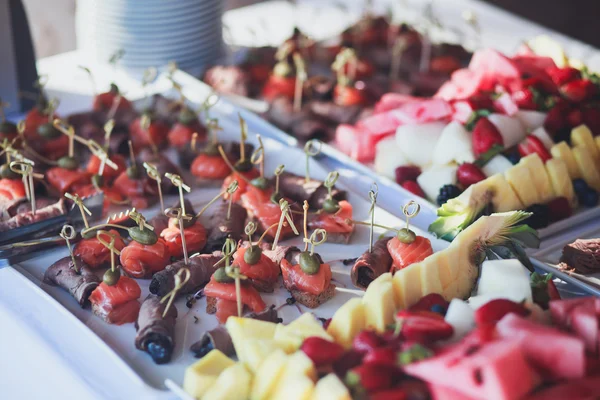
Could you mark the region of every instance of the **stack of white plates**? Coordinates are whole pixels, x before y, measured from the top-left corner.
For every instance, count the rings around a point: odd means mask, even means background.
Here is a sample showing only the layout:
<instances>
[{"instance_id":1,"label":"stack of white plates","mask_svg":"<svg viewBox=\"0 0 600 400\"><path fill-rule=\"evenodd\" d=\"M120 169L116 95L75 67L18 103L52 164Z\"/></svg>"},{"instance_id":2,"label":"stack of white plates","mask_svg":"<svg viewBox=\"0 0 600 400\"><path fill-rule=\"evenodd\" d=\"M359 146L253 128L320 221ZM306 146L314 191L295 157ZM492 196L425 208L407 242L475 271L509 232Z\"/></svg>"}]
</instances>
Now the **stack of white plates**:
<instances>
[{"instance_id":1,"label":"stack of white plates","mask_svg":"<svg viewBox=\"0 0 600 400\"><path fill-rule=\"evenodd\" d=\"M76 28L78 48L87 56L98 62L107 62L111 56L120 50L125 51L119 65L130 70L140 70L150 67L159 67L175 60L180 68L189 72L196 73L222 56L222 0L79 0L77 4Z\"/></svg>"}]
</instances>

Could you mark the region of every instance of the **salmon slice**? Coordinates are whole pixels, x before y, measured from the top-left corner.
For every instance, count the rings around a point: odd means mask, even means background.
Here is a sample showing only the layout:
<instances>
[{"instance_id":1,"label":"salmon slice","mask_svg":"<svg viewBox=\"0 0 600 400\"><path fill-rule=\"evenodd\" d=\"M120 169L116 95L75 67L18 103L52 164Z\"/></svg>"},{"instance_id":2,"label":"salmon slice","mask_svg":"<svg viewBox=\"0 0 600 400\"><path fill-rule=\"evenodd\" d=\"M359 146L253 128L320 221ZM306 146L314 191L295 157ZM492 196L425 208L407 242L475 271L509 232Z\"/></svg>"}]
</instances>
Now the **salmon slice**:
<instances>
[{"instance_id":1,"label":"salmon slice","mask_svg":"<svg viewBox=\"0 0 600 400\"><path fill-rule=\"evenodd\" d=\"M349 202L344 200L339 202L340 209L334 214L323 212L315 216L309 223L310 229L317 229L319 228L324 229L329 233L349 233L353 231L353 225L346 223L346 219L352 219L352 207Z\"/></svg>"},{"instance_id":2,"label":"salmon slice","mask_svg":"<svg viewBox=\"0 0 600 400\"><path fill-rule=\"evenodd\" d=\"M237 299L235 285L234 283L221 283L216 281L213 275L210 281L204 289L204 294L208 297L213 297L217 299L229 300L230 301L237 304ZM250 308L254 312L261 312L266 306L260 295L256 289L250 285L242 284L241 287L241 291L242 303ZM237 314L237 305L235 313Z\"/></svg>"},{"instance_id":3,"label":"salmon slice","mask_svg":"<svg viewBox=\"0 0 600 400\"><path fill-rule=\"evenodd\" d=\"M217 319L220 324L225 324L227 320L230 316L237 316L237 301L226 300L219 298L216 301L216 308L217 310L215 315Z\"/></svg>"},{"instance_id":4,"label":"salmon slice","mask_svg":"<svg viewBox=\"0 0 600 400\"><path fill-rule=\"evenodd\" d=\"M62 195L71 190L76 184L88 184L90 181L90 175L86 171L76 170L70 170L58 167L54 167L46 171L45 177L52 187L53 187Z\"/></svg>"},{"instance_id":5,"label":"salmon slice","mask_svg":"<svg viewBox=\"0 0 600 400\"><path fill-rule=\"evenodd\" d=\"M130 179L126 172L122 172L116 179L113 184L114 188L123 195L129 198L142 197L145 195L145 179Z\"/></svg>"},{"instance_id":6,"label":"salmon slice","mask_svg":"<svg viewBox=\"0 0 600 400\"><path fill-rule=\"evenodd\" d=\"M89 298L94 314L101 318L108 323L120 325L122 324L136 321L140 308L140 304L138 300L141 294L141 290L136 281L126 276L121 276L115 286L109 286L102 282L91 294Z\"/></svg>"},{"instance_id":7,"label":"salmon slice","mask_svg":"<svg viewBox=\"0 0 600 400\"><path fill-rule=\"evenodd\" d=\"M236 202L240 201L241 196L247 191L249 185L244 179L239 176L242 175L248 180L252 180L260 175L258 171L254 167L252 169L246 172L234 172L229 175L225 178L222 186L222 190L226 190L229 185L235 180L239 181L238 182L238 189L234 192L233 197L233 201ZM229 194L226 193L224 197L225 201L229 199Z\"/></svg>"},{"instance_id":8,"label":"salmon slice","mask_svg":"<svg viewBox=\"0 0 600 400\"><path fill-rule=\"evenodd\" d=\"M230 169L220 155L216 156L213 156L205 154L199 154L193 161L191 167L191 172L195 177L205 179L225 179L230 173ZM240 183L239 179L237 183Z\"/></svg>"},{"instance_id":9,"label":"salmon slice","mask_svg":"<svg viewBox=\"0 0 600 400\"><path fill-rule=\"evenodd\" d=\"M261 190L253 187L247 190L241 197L242 206L247 210L250 217L257 219L262 231L266 230L272 225L278 223L281 217L281 210L280 205L272 202L270 198L273 192L272 189ZM286 238L293 235L293 230L289 225L283 226L281 230L280 239ZM272 228L267 232L267 237L274 238L278 228ZM291 214L292 219L295 217Z\"/></svg>"},{"instance_id":10,"label":"salmon slice","mask_svg":"<svg viewBox=\"0 0 600 400\"><path fill-rule=\"evenodd\" d=\"M388 241L387 246L389 252L393 260L392 269L393 271L402 269L412 264L423 260L430 255L433 254L433 251L430 240L422 236L416 236L415 241L409 244L402 243L395 237Z\"/></svg>"},{"instance_id":11,"label":"salmon slice","mask_svg":"<svg viewBox=\"0 0 600 400\"><path fill-rule=\"evenodd\" d=\"M205 246L207 238L207 234L206 230L198 219L195 224L188 228L184 228L184 232L188 254L190 257L193 253L201 251ZM168 227L162 231L160 235L164 240L168 248L169 254L174 257L179 258L183 256L183 250L180 230L178 224L174 219L170 219Z\"/></svg>"},{"instance_id":12,"label":"salmon slice","mask_svg":"<svg viewBox=\"0 0 600 400\"><path fill-rule=\"evenodd\" d=\"M114 169L107 165L104 166L103 175L104 179L110 182L119 176L122 172L126 170L126 160L122 155L118 154L114 154L109 158L117 165L117 169ZM100 169L101 161L97 156L93 155L90 158L86 168L87 172L91 175L98 174Z\"/></svg>"},{"instance_id":13,"label":"salmon slice","mask_svg":"<svg viewBox=\"0 0 600 400\"><path fill-rule=\"evenodd\" d=\"M161 147L166 143L169 130L169 127L163 122L159 120L155 120L150 123L148 129L144 129L141 125L141 116L132 121L129 127L130 135L133 145L135 151L139 150L145 147L153 146Z\"/></svg>"},{"instance_id":14,"label":"salmon slice","mask_svg":"<svg viewBox=\"0 0 600 400\"><path fill-rule=\"evenodd\" d=\"M318 296L328 288L330 284L332 276L331 269L329 264L321 264L318 273L313 275L306 274L301 268L300 265L293 265L285 259L281 263L281 268L284 284L288 290L297 290Z\"/></svg>"},{"instance_id":15,"label":"salmon slice","mask_svg":"<svg viewBox=\"0 0 600 400\"><path fill-rule=\"evenodd\" d=\"M112 203L122 202L124 198L120 192L115 189L111 187L102 187L102 192L104 196L103 207L103 216L107 213L108 209ZM82 198L91 196L99 193L95 186L91 184L80 186L74 188L73 193L78 195Z\"/></svg>"},{"instance_id":16,"label":"salmon slice","mask_svg":"<svg viewBox=\"0 0 600 400\"><path fill-rule=\"evenodd\" d=\"M120 259L123 270L131 277L141 279L150 278L155 273L164 269L170 262L170 255L169 250L164 240L160 238L154 245L144 245L138 242L133 241L122 249Z\"/></svg>"},{"instance_id":17,"label":"salmon slice","mask_svg":"<svg viewBox=\"0 0 600 400\"><path fill-rule=\"evenodd\" d=\"M84 239L77 243L74 248L74 255L80 257L90 268L97 268L110 262L110 252L96 237L89 239ZM118 250L121 250L126 246L118 231L113 229L109 231L111 233L115 235L115 243L114 247Z\"/></svg>"},{"instance_id":18,"label":"salmon slice","mask_svg":"<svg viewBox=\"0 0 600 400\"><path fill-rule=\"evenodd\" d=\"M21 179L0 179L0 195L8 200L14 200L25 197L26 194L24 185Z\"/></svg>"},{"instance_id":19,"label":"salmon slice","mask_svg":"<svg viewBox=\"0 0 600 400\"><path fill-rule=\"evenodd\" d=\"M248 264L244 261L244 255L249 248L239 248L234 255L233 265L236 265L240 267L240 273L250 278L248 279L271 283L276 281L279 275L280 271L279 267L268 257L263 252L258 263L252 265Z\"/></svg>"}]
</instances>

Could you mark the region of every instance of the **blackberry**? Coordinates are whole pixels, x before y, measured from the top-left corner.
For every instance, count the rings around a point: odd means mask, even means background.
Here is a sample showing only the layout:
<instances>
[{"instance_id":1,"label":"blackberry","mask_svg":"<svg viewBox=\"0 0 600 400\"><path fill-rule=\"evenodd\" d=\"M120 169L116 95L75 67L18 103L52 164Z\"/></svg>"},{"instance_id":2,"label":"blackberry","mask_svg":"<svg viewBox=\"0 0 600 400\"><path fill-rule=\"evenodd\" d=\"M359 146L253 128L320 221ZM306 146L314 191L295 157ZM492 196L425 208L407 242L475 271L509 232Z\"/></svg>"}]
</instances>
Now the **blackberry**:
<instances>
[{"instance_id":1,"label":"blackberry","mask_svg":"<svg viewBox=\"0 0 600 400\"><path fill-rule=\"evenodd\" d=\"M512 152L508 153L504 156L514 165L515 165L519 162L521 157L520 157L519 153L515 152Z\"/></svg>"},{"instance_id":2,"label":"blackberry","mask_svg":"<svg viewBox=\"0 0 600 400\"><path fill-rule=\"evenodd\" d=\"M530 217L523 221L523 224L528 224L531 228L538 229L543 228L549 225L550 219L549 207L545 205L539 204L534 204L526 209L527 212L531 212L532 214Z\"/></svg>"},{"instance_id":3,"label":"blackberry","mask_svg":"<svg viewBox=\"0 0 600 400\"><path fill-rule=\"evenodd\" d=\"M599 196L597 192L592 189L588 189L588 190L580 195L578 195L579 202L585 207L594 207L598 204L599 200Z\"/></svg>"},{"instance_id":4,"label":"blackberry","mask_svg":"<svg viewBox=\"0 0 600 400\"><path fill-rule=\"evenodd\" d=\"M582 179L576 179L572 182L574 190L578 196L582 195L590 189L586 182Z\"/></svg>"},{"instance_id":5,"label":"blackberry","mask_svg":"<svg viewBox=\"0 0 600 400\"><path fill-rule=\"evenodd\" d=\"M449 184L448 185L444 185L440 190L437 200L438 205L441 206L451 199L457 197L461 194L461 191L459 187L455 185Z\"/></svg>"}]
</instances>

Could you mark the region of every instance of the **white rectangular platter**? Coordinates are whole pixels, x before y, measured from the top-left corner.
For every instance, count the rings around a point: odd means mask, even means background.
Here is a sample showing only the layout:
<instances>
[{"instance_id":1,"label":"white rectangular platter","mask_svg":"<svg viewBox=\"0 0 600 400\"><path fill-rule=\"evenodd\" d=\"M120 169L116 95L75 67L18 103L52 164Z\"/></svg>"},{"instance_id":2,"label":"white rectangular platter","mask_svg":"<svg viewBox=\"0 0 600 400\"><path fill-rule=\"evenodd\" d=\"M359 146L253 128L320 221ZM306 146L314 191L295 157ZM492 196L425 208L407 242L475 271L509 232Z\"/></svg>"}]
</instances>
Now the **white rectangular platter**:
<instances>
[{"instance_id":1,"label":"white rectangular platter","mask_svg":"<svg viewBox=\"0 0 600 400\"><path fill-rule=\"evenodd\" d=\"M58 259L68 255L66 248L59 248L13 266L1 274L11 279L0 279L0 299L15 315L19 315L40 332L48 344L64 357L90 386L103 398L169 398L174 395L167 390L164 381L169 378L181 386L185 368L195 361L189 349L190 345L199 339L202 333L217 325L216 318L205 313L205 299L198 301L188 310L183 298L173 304L178 310L175 338L176 345L171 363L159 366L153 363L147 354L136 349L134 345L135 329L132 323L122 326L107 325L87 309L81 309L75 300L62 289L44 284L42 280L45 269ZM326 262L330 262L336 286L352 288L349 265L344 265L341 260L360 256L368 247L369 233L367 227L358 227L349 245L324 244L317 249ZM285 164L288 171L303 175L305 167L305 154L299 149L265 137L266 171L272 171L278 164ZM224 140L236 139L239 134L238 109L220 101L212 110L213 116L217 117L224 129L220 137ZM58 93L50 88L50 94L61 98L60 116L86 110L91 106L91 96L84 93L72 96L67 93ZM199 105L209 93L207 87L183 73L176 73L175 80L181 84L189 100ZM354 219L368 221L370 204L343 182L338 186L348 190L349 200L354 207ZM330 317L352 294L337 292L334 297L314 311L318 317ZM219 189L195 189L188 197L197 210L217 194ZM400 228L404 222L377 207L374 220L378 223ZM290 295L281 286L274 294L262 296L266 303L281 306ZM297 306L283 306L279 315L287 323L301 314ZM159 91L167 96L175 95L168 88L170 84L165 77L160 77L150 91ZM251 141L256 145L255 133L265 134L248 113L242 113L247 119ZM315 159L310 161L311 176L324 180L328 171L321 167ZM446 247L448 243L431 238L434 252ZM149 281L137 280L142 290L141 301L147 295ZM149 218L159 210L155 208L144 212ZM407 199L397 198L399 209ZM167 204L174 202L176 197L164 199ZM288 242L300 246L300 238ZM184 174L184 180L191 185L192 179ZM74 80L79 79L73 65ZM417 234L428 235L414 227ZM375 230L376 237L383 232L379 229ZM23 276L14 276L13 271L19 272Z\"/></svg>"}]
</instances>

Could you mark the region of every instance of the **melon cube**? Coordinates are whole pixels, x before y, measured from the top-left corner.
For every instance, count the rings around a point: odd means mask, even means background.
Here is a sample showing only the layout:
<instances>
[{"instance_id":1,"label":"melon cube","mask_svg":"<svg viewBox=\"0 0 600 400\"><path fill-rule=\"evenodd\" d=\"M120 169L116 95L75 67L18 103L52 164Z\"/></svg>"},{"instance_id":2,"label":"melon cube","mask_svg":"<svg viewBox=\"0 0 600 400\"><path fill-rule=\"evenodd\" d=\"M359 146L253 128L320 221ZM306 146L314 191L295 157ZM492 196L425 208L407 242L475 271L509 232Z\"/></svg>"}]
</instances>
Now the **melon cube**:
<instances>
[{"instance_id":1,"label":"melon cube","mask_svg":"<svg viewBox=\"0 0 600 400\"><path fill-rule=\"evenodd\" d=\"M463 300L455 298L451 300L445 316L445 321L454 327L454 332L452 340L459 340L472 330L475 326L474 311L472 307Z\"/></svg>"},{"instance_id":2,"label":"melon cube","mask_svg":"<svg viewBox=\"0 0 600 400\"><path fill-rule=\"evenodd\" d=\"M482 265L481 275L478 285L477 295L491 296L494 298L505 298L516 302L520 302L524 300L532 300L529 272L521 262L515 259L508 260L491 260L485 261Z\"/></svg>"}]
</instances>

